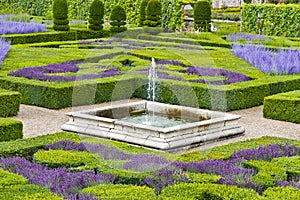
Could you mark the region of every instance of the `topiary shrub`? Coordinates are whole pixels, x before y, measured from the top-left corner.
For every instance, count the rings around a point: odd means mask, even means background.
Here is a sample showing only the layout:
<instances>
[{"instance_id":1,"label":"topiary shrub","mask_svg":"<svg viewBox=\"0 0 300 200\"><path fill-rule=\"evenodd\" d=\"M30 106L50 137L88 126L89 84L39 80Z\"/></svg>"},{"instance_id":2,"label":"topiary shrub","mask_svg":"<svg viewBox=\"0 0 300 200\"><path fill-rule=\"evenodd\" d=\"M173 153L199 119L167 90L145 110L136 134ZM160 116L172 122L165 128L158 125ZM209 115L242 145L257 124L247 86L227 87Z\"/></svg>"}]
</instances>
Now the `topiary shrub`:
<instances>
[{"instance_id":1,"label":"topiary shrub","mask_svg":"<svg viewBox=\"0 0 300 200\"><path fill-rule=\"evenodd\" d=\"M111 27L110 28L111 32L116 33L122 32L127 30L127 27L123 26L126 25L126 13L123 7L119 6L121 5L117 5L115 6L114 6L111 12L110 19L110 23Z\"/></svg>"},{"instance_id":2,"label":"topiary shrub","mask_svg":"<svg viewBox=\"0 0 300 200\"><path fill-rule=\"evenodd\" d=\"M211 24L210 26L211 18L211 5L209 1L203 0L198 2L197 2L194 7L194 28L197 30L205 32L209 32L211 29Z\"/></svg>"},{"instance_id":3,"label":"topiary shrub","mask_svg":"<svg viewBox=\"0 0 300 200\"><path fill-rule=\"evenodd\" d=\"M104 5L102 1L98 0L94 0L91 5L90 7L89 14L89 29L96 31L102 30L103 29L103 25L104 21L103 22L104 12Z\"/></svg>"},{"instance_id":4,"label":"topiary shrub","mask_svg":"<svg viewBox=\"0 0 300 200\"><path fill-rule=\"evenodd\" d=\"M142 1L140 5L139 16L140 14L139 19L139 26L143 26L146 19L146 10L149 0L142 0Z\"/></svg>"},{"instance_id":5,"label":"topiary shrub","mask_svg":"<svg viewBox=\"0 0 300 200\"><path fill-rule=\"evenodd\" d=\"M57 31L67 31L70 29L68 17L68 8L67 1L65 0L54 0L53 3L53 19L54 17L53 23L54 21L53 29Z\"/></svg>"},{"instance_id":6,"label":"topiary shrub","mask_svg":"<svg viewBox=\"0 0 300 200\"><path fill-rule=\"evenodd\" d=\"M0 118L0 142L14 140L23 138L23 125L21 121L13 119L7 118Z\"/></svg>"},{"instance_id":7,"label":"topiary shrub","mask_svg":"<svg viewBox=\"0 0 300 200\"><path fill-rule=\"evenodd\" d=\"M146 10L146 22L145 20L144 24L151 27L155 27L161 25L162 7L162 5L159 0L150 0L147 5Z\"/></svg>"}]
</instances>

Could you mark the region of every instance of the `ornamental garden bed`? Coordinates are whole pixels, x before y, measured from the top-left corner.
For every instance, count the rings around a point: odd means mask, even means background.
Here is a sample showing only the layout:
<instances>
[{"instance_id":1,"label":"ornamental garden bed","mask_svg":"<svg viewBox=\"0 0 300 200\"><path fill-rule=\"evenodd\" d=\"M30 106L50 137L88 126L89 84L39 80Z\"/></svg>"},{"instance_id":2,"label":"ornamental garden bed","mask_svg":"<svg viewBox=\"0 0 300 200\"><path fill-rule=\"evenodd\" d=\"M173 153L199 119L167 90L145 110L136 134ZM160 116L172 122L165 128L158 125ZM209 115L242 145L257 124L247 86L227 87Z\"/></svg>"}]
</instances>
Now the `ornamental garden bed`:
<instances>
[{"instance_id":1,"label":"ornamental garden bed","mask_svg":"<svg viewBox=\"0 0 300 200\"><path fill-rule=\"evenodd\" d=\"M0 176L4 178L0 183L0 198L11 197L18 198L22 195L26 195L30 198L81 199L115 198L130 199L198 199L217 198L270 199L280 196L280 199L299 199L300 185L299 181L300 171L299 167L300 151L300 145L299 141L270 137L264 137L217 147L203 151L199 151L177 155L155 151L129 145L124 143L70 133L62 132L60 133L13 141L2 142L0 146Z\"/></svg>"},{"instance_id":2,"label":"ornamental garden bed","mask_svg":"<svg viewBox=\"0 0 300 200\"><path fill-rule=\"evenodd\" d=\"M126 38L114 38L65 42L41 43L32 45L13 45L2 67L1 73L0 84L3 88L19 91L22 95L22 103L56 109L79 105L104 102L135 97L146 99L148 69L151 64L151 58L155 58L158 66L158 78L157 101L165 103L188 105L217 110L227 111L247 108L262 104L264 97L282 92L299 89L300 75L288 75L295 72L293 68L283 72L287 74L276 73L269 75L267 71L262 72L234 55L247 55L251 47L241 45L231 50L227 48L200 46L197 40L192 40L183 35L183 39L172 40L175 34L171 33L168 41L160 42L161 38L166 38L167 33L150 37L158 37L157 41L142 40ZM288 54L292 56L293 52L282 51L283 55ZM211 40L208 33L203 38ZM184 41L194 41L185 45ZM258 52L262 49L254 47Z\"/></svg>"},{"instance_id":3,"label":"ornamental garden bed","mask_svg":"<svg viewBox=\"0 0 300 200\"><path fill-rule=\"evenodd\" d=\"M300 90L295 90L297 91L286 92L288 93L282 93L275 95L267 97L264 100L263 114L266 118L279 120L292 122L296 123L300 123Z\"/></svg>"}]
</instances>

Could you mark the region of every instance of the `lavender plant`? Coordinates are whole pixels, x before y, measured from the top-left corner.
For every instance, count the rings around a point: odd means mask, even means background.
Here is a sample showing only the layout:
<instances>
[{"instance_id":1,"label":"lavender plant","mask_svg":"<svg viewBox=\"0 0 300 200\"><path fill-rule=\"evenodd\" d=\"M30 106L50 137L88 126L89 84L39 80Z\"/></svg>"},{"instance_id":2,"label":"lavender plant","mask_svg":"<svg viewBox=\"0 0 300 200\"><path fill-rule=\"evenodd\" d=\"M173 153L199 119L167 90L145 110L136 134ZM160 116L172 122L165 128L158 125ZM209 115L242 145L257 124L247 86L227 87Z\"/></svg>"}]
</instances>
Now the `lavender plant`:
<instances>
[{"instance_id":1,"label":"lavender plant","mask_svg":"<svg viewBox=\"0 0 300 200\"><path fill-rule=\"evenodd\" d=\"M286 187L291 186L297 188L299 188L300 190L300 176L296 176L294 180L288 181L282 181L278 182L278 186L281 186Z\"/></svg>"},{"instance_id":2,"label":"lavender plant","mask_svg":"<svg viewBox=\"0 0 300 200\"><path fill-rule=\"evenodd\" d=\"M236 42L242 39L243 40L248 41L246 42L253 41L270 40L271 40L271 39L264 35L258 34L242 33L231 33L227 35L226 40L232 42Z\"/></svg>"},{"instance_id":3,"label":"lavender plant","mask_svg":"<svg viewBox=\"0 0 300 200\"><path fill-rule=\"evenodd\" d=\"M58 150L66 150L81 151L85 151L86 149L85 145L82 143L76 143L72 141L68 140L64 140L51 144L49 144L45 146L44 147L45 150L51 150L49 149Z\"/></svg>"},{"instance_id":4,"label":"lavender plant","mask_svg":"<svg viewBox=\"0 0 300 200\"><path fill-rule=\"evenodd\" d=\"M8 20L10 21L8 21L3 19L1 20L0 18L0 34L23 34L37 32L43 32L47 31L47 27L44 25L39 23L33 22L15 21Z\"/></svg>"},{"instance_id":5,"label":"lavender plant","mask_svg":"<svg viewBox=\"0 0 300 200\"><path fill-rule=\"evenodd\" d=\"M288 143L284 144L286 145L274 144L266 146L260 146L259 148L255 149L243 149L237 152L234 152L231 157L233 159L241 158L247 160L259 160L270 161L274 158L287 156L288 157L297 155L300 151L300 149L294 145L292 145Z\"/></svg>"},{"instance_id":6,"label":"lavender plant","mask_svg":"<svg viewBox=\"0 0 300 200\"><path fill-rule=\"evenodd\" d=\"M237 43L232 45L233 54L243 59L261 71L268 74L272 75L276 75L293 74L300 73L300 49L296 50L291 48L287 50L280 49L276 52L272 51L273 50L268 49L262 45L242 45Z\"/></svg>"},{"instance_id":7,"label":"lavender plant","mask_svg":"<svg viewBox=\"0 0 300 200\"><path fill-rule=\"evenodd\" d=\"M1 66L3 61L7 54L10 48L10 41L6 41L5 39L1 38L0 39L0 66Z\"/></svg>"},{"instance_id":8,"label":"lavender plant","mask_svg":"<svg viewBox=\"0 0 300 200\"><path fill-rule=\"evenodd\" d=\"M73 197L77 194L79 190L89 186L96 185L102 183L113 183L115 176L112 175L96 174L87 171L77 172L70 172L65 168L49 169L39 164L32 163L24 158L15 157L13 158L0 158L0 167L6 170L22 175L28 179L30 183L39 185L46 188L59 195L63 197Z\"/></svg>"}]
</instances>

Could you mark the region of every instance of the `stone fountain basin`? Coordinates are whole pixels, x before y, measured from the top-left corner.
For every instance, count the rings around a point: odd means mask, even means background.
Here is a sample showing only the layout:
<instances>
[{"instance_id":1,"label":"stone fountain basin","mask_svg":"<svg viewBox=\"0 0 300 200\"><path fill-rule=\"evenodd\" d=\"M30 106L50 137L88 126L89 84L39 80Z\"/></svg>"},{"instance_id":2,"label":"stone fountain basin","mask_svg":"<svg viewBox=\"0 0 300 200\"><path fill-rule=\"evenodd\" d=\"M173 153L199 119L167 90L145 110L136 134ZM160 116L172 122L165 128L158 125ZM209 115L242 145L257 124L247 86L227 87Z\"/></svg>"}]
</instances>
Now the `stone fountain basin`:
<instances>
[{"instance_id":1,"label":"stone fountain basin","mask_svg":"<svg viewBox=\"0 0 300 200\"><path fill-rule=\"evenodd\" d=\"M106 106L94 109L65 113L71 119L61 127L62 130L117 140L125 142L170 152L178 150L187 149L203 144L245 133L245 129L237 123L240 116L221 112L213 111L182 106L165 104L156 102L142 100L142 101L133 102L116 105L112 102L110 106ZM189 120L189 122L183 124L167 127L157 127L146 124L122 121L122 118L127 117L136 113L143 113L141 112L155 113Z\"/></svg>"}]
</instances>

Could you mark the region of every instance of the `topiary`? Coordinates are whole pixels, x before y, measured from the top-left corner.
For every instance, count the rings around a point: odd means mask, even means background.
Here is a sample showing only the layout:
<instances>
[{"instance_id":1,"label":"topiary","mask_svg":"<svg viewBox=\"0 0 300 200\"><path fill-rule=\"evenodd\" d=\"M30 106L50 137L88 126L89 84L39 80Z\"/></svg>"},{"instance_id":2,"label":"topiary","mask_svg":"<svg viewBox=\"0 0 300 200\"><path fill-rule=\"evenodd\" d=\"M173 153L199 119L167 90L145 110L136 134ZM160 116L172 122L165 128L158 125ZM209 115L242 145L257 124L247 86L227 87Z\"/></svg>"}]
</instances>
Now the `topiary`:
<instances>
[{"instance_id":1,"label":"topiary","mask_svg":"<svg viewBox=\"0 0 300 200\"><path fill-rule=\"evenodd\" d=\"M141 5L140 3L140 8L139 13L140 11L139 15L140 13L139 22L139 26L143 26L146 19L146 10L149 0L142 0Z\"/></svg>"},{"instance_id":2,"label":"topiary","mask_svg":"<svg viewBox=\"0 0 300 200\"><path fill-rule=\"evenodd\" d=\"M151 27L155 27L160 25L161 23L161 18L162 14L161 9L162 11L162 5L159 0L150 0L146 8L146 22L145 20L144 24L149 26Z\"/></svg>"},{"instance_id":3,"label":"topiary","mask_svg":"<svg viewBox=\"0 0 300 200\"><path fill-rule=\"evenodd\" d=\"M89 11L89 29L96 31L102 30L103 29L103 25L104 21L103 22L104 14L104 5L102 1L98 0L94 0L91 5Z\"/></svg>"},{"instance_id":4,"label":"topiary","mask_svg":"<svg viewBox=\"0 0 300 200\"><path fill-rule=\"evenodd\" d=\"M205 0L200 0L202 1L197 2L194 7L194 25L195 29L200 31L209 32L211 29L211 24L210 26L211 18L211 4L209 1Z\"/></svg>"},{"instance_id":5,"label":"topiary","mask_svg":"<svg viewBox=\"0 0 300 200\"><path fill-rule=\"evenodd\" d=\"M53 23L54 21L53 29L57 31L67 31L70 29L68 17L68 8L67 1L65 0L54 0L53 3L53 19L54 17Z\"/></svg>"},{"instance_id":6,"label":"topiary","mask_svg":"<svg viewBox=\"0 0 300 200\"><path fill-rule=\"evenodd\" d=\"M127 30L127 28L123 25L126 25L126 13L124 9L124 8L119 5L115 5L117 6L114 6L111 12L110 19L110 26L111 24L110 30L111 32L116 33L122 32Z\"/></svg>"}]
</instances>

